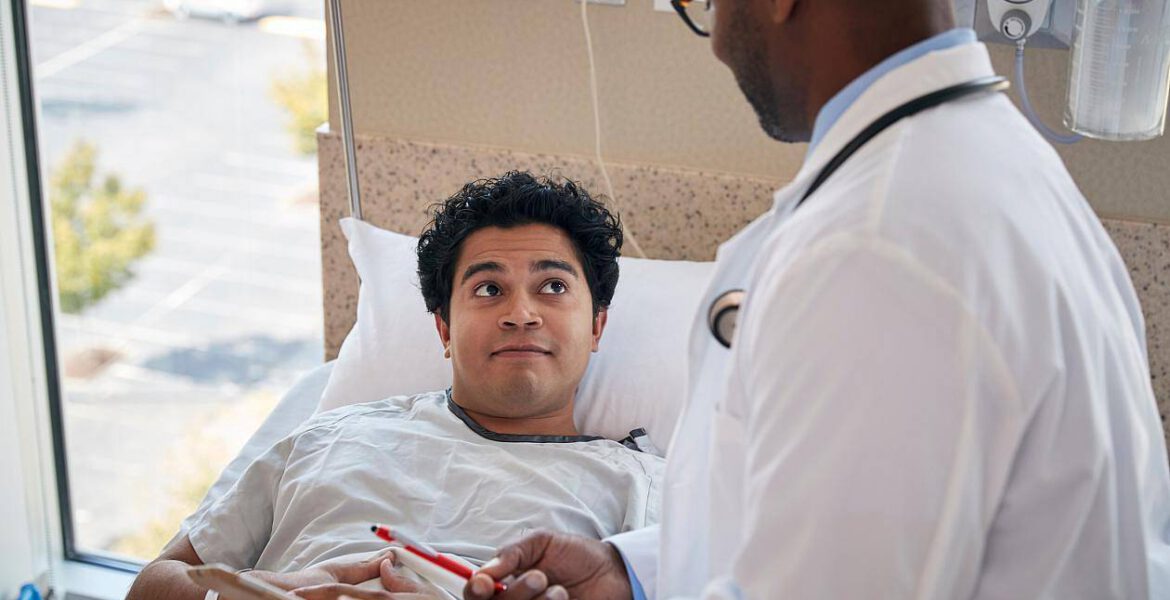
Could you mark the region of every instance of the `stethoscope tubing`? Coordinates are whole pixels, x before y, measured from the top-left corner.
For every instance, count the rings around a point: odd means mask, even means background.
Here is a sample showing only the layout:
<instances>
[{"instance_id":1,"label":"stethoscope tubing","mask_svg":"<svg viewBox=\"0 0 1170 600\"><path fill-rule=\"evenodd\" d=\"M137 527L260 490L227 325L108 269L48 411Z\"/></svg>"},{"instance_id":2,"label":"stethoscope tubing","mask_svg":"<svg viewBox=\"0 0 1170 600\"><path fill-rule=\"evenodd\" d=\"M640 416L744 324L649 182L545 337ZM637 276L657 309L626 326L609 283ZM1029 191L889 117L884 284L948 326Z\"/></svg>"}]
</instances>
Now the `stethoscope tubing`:
<instances>
[{"instance_id":1,"label":"stethoscope tubing","mask_svg":"<svg viewBox=\"0 0 1170 600\"><path fill-rule=\"evenodd\" d=\"M807 200L838 170L867 143L892 126L904 119L940 105L978 94L1004 91L1010 87L1008 80L998 76L987 76L938 90L913 99L895 108L874 121L842 148L821 170L796 204L794 210L798 208ZM709 308L708 317L709 330L717 342L730 350L740 305L746 293L741 289L733 289L720 294Z\"/></svg>"}]
</instances>

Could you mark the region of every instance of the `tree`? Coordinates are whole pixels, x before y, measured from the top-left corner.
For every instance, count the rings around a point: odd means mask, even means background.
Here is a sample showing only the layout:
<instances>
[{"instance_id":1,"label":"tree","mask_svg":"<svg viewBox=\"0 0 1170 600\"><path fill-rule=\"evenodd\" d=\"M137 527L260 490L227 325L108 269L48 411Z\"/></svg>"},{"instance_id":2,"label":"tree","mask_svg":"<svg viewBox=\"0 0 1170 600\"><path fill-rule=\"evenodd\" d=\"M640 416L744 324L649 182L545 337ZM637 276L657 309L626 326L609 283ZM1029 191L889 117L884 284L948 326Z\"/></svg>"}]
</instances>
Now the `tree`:
<instances>
[{"instance_id":1,"label":"tree","mask_svg":"<svg viewBox=\"0 0 1170 600\"><path fill-rule=\"evenodd\" d=\"M107 174L95 185L97 150L94 145L79 140L73 147L52 175L50 181L50 199L58 291L61 310L68 313L78 313L128 282L133 277L132 264L154 249L155 233L153 224L142 215L146 194L141 189L125 190L117 175Z\"/></svg>"},{"instance_id":2,"label":"tree","mask_svg":"<svg viewBox=\"0 0 1170 600\"><path fill-rule=\"evenodd\" d=\"M327 75L324 67L320 65L320 53L314 51L314 46L306 41L304 52L310 67L300 74L287 74L273 79L270 88L271 97L290 115L286 127L293 137L296 149L303 154L312 156L316 151L316 129L328 119Z\"/></svg>"}]
</instances>

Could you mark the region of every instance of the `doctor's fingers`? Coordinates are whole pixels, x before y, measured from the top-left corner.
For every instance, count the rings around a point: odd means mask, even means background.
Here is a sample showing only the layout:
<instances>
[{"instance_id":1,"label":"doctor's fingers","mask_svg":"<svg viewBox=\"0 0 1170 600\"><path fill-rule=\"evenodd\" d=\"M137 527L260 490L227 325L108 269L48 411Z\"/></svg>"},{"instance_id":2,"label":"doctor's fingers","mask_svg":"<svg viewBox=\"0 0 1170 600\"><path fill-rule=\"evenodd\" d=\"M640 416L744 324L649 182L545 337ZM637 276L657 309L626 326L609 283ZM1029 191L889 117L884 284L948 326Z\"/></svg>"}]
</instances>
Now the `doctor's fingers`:
<instances>
[{"instance_id":1,"label":"doctor's fingers","mask_svg":"<svg viewBox=\"0 0 1170 600\"><path fill-rule=\"evenodd\" d=\"M541 568L547 551L556 538L557 534L546 531L537 531L525 536L515 543L505 546L498 551L497 555L482 566L477 572L485 574L498 581L510 575L517 575L534 568ZM491 597L488 593L484 598Z\"/></svg>"},{"instance_id":2,"label":"doctor's fingers","mask_svg":"<svg viewBox=\"0 0 1170 600\"><path fill-rule=\"evenodd\" d=\"M536 570L531 570L518 577L508 577L503 580L507 587L505 591L492 595L493 587L491 580L482 574L476 574L464 589L464 598L471 600L485 599L500 600L571 600L564 587L558 585L549 587L547 577L543 572Z\"/></svg>"},{"instance_id":3,"label":"doctor's fingers","mask_svg":"<svg viewBox=\"0 0 1170 600\"><path fill-rule=\"evenodd\" d=\"M389 591L363 589L353 585L333 583L313 586L293 590L293 594L305 600L339 600L346 597L356 600L394 600L394 596Z\"/></svg>"}]
</instances>

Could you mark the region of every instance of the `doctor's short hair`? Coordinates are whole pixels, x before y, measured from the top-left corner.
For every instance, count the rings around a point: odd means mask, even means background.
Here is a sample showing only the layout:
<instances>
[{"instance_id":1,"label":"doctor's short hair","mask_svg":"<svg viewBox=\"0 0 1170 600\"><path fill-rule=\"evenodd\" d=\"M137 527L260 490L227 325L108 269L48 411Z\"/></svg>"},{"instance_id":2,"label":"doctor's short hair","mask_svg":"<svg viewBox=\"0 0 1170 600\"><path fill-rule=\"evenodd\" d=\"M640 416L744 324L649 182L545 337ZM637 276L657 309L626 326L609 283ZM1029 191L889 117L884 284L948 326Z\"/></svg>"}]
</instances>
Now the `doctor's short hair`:
<instances>
[{"instance_id":1,"label":"doctor's short hair","mask_svg":"<svg viewBox=\"0 0 1170 600\"><path fill-rule=\"evenodd\" d=\"M449 305L454 283L456 264L463 241L476 230L488 227L508 228L532 224L545 224L559 228L567 234L575 249L591 293L594 314L609 306L619 277L618 258L623 241L620 218L595 199L579 184L570 180L556 181L549 178L538 178L527 172L511 171L497 178L481 179L464 185L460 191L443 202L432 207L432 219L420 237L417 249L420 286L428 312L439 314L444 321L449 321Z\"/></svg>"}]
</instances>

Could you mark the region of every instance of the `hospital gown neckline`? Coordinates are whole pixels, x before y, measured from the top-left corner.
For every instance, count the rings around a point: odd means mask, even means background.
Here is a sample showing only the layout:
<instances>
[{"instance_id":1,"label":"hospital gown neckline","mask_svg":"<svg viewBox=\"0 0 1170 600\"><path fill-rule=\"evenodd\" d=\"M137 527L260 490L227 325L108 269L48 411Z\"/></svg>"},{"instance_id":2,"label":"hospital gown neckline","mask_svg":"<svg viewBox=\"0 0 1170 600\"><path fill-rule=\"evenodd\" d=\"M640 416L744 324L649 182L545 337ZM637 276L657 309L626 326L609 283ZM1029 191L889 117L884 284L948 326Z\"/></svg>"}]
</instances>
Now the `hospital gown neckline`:
<instances>
[{"instance_id":1,"label":"hospital gown neckline","mask_svg":"<svg viewBox=\"0 0 1170 600\"><path fill-rule=\"evenodd\" d=\"M446 403L451 412L455 415L471 430L478 435L490 441L516 443L566 443L604 441L611 441L601 436L574 435L526 435L497 433L482 426L466 413L458 404L454 402L451 388L447 388L446 393ZM637 451L641 451L634 441L634 432L631 432L631 436L624 440L617 442L631 449Z\"/></svg>"}]
</instances>

